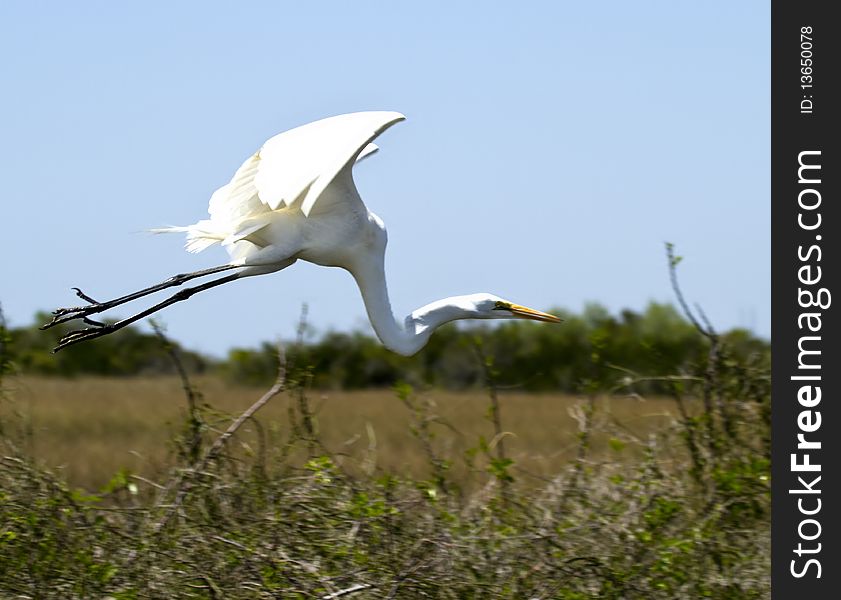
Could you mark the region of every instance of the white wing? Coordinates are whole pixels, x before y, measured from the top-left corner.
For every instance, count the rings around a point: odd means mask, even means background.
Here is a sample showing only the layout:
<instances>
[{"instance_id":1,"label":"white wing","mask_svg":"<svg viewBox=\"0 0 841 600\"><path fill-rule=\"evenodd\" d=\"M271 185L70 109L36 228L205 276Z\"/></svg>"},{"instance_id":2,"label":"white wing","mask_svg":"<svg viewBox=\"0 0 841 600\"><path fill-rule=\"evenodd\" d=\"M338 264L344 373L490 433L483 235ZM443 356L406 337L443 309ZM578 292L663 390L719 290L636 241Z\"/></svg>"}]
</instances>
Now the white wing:
<instances>
[{"instance_id":1,"label":"white wing","mask_svg":"<svg viewBox=\"0 0 841 600\"><path fill-rule=\"evenodd\" d=\"M247 159L236 172L230 182L216 190L212 195L209 202L209 213L212 221L233 226L245 220L259 215L268 211L268 207L261 202L255 184L255 177L260 167L259 151Z\"/></svg>"},{"instance_id":2,"label":"white wing","mask_svg":"<svg viewBox=\"0 0 841 600\"><path fill-rule=\"evenodd\" d=\"M230 182L218 189L212 194L209 204L209 213L212 220L222 223L234 224L255 217L283 205L292 204L293 200L281 204L268 201L283 183L274 181L291 167L291 163L277 164L279 173L273 173L273 162L280 162L275 158L266 159L265 153L261 150L253 155L239 168ZM376 153L379 149L374 143L368 143L359 153L354 162L358 162ZM295 197L308 188L304 186ZM256 178L261 186L257 186ZM259 178L255 177L260 173Z\"/></svg>"},{"instance_id":3,"label":"white wing","mask_svg":"<svg viewBox=\"0 0 841 600\"><path fill-rule=\"evenodd\" d=\"M309 215L324 190L344 168L375 153L378 149L371 141L392 125L404 119L403 115L397 112L373 111L345 114L310 123L274 136L240 166L229 183L216 190L209 200L209 218L187 227L169 227L152 230L158 232L187 232L187 250L197 252L215 243L229 245L265 227L271 221L270 212L297 203L305 215Z\"/></svg>"},{"instance_id":4,"label":"white wing","mask_svg":"<svg viewBox=\"0 0 841 600\"><path fill-rule=\"evenodd\" d=\"M376 150L376 146L367 148L374 139L389 127L405 118L401 113L377 111L346 114L317 121L282 133L268 140L257 154L260 162L254 181L261 201L273 210L291 205L300 199L302 211L307 217L323 191L343 168L352 163L362 154L366 156Z\"/></svg>"}]
</instances>

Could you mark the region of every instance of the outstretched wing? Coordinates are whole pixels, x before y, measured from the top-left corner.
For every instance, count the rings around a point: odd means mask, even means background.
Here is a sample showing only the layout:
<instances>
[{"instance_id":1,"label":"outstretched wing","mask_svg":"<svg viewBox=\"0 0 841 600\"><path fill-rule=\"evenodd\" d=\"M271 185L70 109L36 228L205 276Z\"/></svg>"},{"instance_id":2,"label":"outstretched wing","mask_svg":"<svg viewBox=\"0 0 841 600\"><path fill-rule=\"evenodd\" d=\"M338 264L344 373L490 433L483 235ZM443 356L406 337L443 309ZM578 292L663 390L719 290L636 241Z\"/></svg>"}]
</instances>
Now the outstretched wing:
<instances>
[{"instance_id":1,"label":"outstretched wing","mask_svg":"<svg viewBox=\"0 0 841 600\"><path fill-rule=\"evenodd\" d=\"M324 190L344 167L353 164L361 155L366 156L376 150L376 146L369 149L369 144L387 128L405 118L402 114L394 112L374 111L347 114L323 119L282 133L268 140L257 154L259 163L254 180L261 201L273 210L299 202L302 212L308 216Z\"/></svg>"},{"instance_id":2,"label":"outstretched wing","mask_svg":"<svg viewBox=\"0 0 841 600\"><path fill-rule=\"evenodd\" d=\"M157 232L188 232L187 250L197 252L217 242L230 245L264 228L271 220L271 211L295 204L308 216L326 188L341 172L343 177L349 177L353 163L369 156L379 149L371 141L395 123L406 118L398 112L373 111L346 114L328 118L304 125L274 136L240 166L229 183L221 187L213 193L209 202L209 218L187 227L167 227L153 230Z\"/></svg>"}]
</instances>

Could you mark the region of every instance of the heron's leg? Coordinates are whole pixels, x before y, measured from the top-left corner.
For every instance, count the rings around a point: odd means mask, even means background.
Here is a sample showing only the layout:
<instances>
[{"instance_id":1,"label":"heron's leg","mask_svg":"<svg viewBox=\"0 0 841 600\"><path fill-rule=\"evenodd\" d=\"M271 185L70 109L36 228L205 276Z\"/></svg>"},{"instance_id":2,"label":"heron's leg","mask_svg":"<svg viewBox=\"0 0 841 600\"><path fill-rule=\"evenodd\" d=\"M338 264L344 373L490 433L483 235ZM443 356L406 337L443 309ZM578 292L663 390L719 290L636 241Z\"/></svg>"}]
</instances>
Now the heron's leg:
<instances>
[{"instance_id":1,"label":"heron's leg","mask_svg":"<svg viewBox=\"0 0 841 600\"><path fill-rule=\"evenodd\" d=\"M236 273L219 278L197 286L182 289L165 300L149 308L117 322L110 324L105 324L95 327L72 331L64 335L52 352L56 352L68 346L87 340L107 335L171 305L189 298L196 293L239 279L241 274Z\"/></svg>"},{"instance_id":2,"label":"heron's leg","mask_svg":"<svg viewBox=\"0 0 841 600\"><path fill-rule=\"evenodd\" d=\"M241 268L241 265L228 264L189 273L175 275L160 283L112 300L102 302L98 302L88 296L78 288L71 288L76 291L76 295L83 300L90 303L88 306L79 307L61 308L54 310L52 320L41 327L41 329L46 329L65 322L77 319L81 319L85 322L92 325L102 325L87 318L89 315L96 314L167 288L181 285L193 279L236 268Z\"/></svg>"}]
</instances>

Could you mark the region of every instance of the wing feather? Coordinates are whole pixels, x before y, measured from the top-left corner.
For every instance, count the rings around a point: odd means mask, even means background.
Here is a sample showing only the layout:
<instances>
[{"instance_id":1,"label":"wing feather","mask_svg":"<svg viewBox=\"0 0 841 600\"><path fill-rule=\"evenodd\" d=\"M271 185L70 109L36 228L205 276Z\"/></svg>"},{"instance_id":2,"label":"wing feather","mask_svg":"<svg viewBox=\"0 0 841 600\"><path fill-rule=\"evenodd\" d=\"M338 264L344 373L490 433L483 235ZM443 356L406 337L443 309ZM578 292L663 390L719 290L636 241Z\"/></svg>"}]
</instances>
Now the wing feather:
<instances>
[{"instance_id":1,"label":"wing feather","mask_svg":"<svg viewBox=\"0 0 841 600\"><path fill-rule=\"evenodd\" d=\"M298 127L272 137L237 169L230 182L217 189L210 198L208 210L210 218L188 227L161 228L154 231L187 231L187 250L197 253L216 242L228 246L257 232L271 222L271 212L284 207L298 206L308 217L327 187L342 172L350 176L350 165L376 152L379 148L371 142L389 127L405 118L401 113L386 111L371 111L338 115Z\"/></svg>"},{"instance_id":2,"label":"wing feather","mask_svg":"<svg viewBox=\"0 0 841 600\"><path fill-rule=\"evenodd\" d=\"M351 164L365 151L365 156L377 148L367 149L368 145L387 128L405 118L401 113L382 111L372 111L341 115L314 122L282 133L268 140L259 152L260 166L254 181L262 201L274 210L300 201L300 207L303 213L308 216L323 191L346 165Z\"/></svg>"},{"instance_id":3,"label":"wing feather","mask_svg":"<svg viewBox=\"0 0 841 600\"><path fill-rule=\"evenodd\" d=\"M209 212L211 220L234 225L240 221L257 215L267 211L267 207L260 200L254 181L260 167L260 158L256 153L245 161L235 173L230 182L217 190L211 197L209 204Z\"/></svg>"}]
</instances>

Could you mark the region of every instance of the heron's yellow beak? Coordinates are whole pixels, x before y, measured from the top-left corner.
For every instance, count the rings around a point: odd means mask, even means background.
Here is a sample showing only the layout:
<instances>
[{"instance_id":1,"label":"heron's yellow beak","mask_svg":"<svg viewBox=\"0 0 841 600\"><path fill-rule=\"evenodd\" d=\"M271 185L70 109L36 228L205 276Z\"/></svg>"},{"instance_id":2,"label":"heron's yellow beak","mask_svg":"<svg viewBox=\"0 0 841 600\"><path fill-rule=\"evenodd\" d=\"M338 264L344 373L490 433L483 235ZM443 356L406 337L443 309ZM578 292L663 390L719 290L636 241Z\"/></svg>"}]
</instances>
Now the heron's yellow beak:
<instances>
[{"instance_id":1,"label":"heron's yellow beak","mask_svg":"<svg viewBox=\"0 0 841 600\"><path fill-rule=\"evenodd\" d=\"M562 322L562 319L550 314L539 311L523 306L515 304L511 304L507 309L516 316L520 318L545 322L558 323Z\"/></svg>"}]
</instances>

